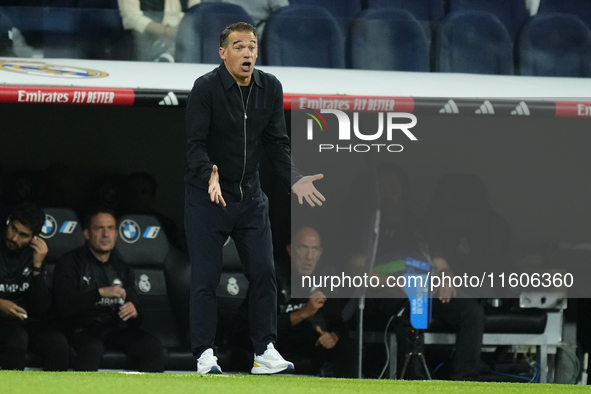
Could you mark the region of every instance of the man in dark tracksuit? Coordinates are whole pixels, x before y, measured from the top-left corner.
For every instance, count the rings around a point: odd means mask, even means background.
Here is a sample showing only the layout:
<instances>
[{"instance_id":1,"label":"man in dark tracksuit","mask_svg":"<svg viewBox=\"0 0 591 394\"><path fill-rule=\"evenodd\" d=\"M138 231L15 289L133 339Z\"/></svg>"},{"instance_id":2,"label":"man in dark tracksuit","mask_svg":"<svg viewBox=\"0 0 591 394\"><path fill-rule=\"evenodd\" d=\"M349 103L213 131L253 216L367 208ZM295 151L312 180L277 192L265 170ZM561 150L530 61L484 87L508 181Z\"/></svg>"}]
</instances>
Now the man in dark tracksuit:
<instances>
[{"instance_id":1,"label":"man in dark tracksuit","mask_svg":"<svg viewBox=\"0 0 591 394\"><path fill-rule=\"evenodd\" d=\"M97 371L106 345L118 348L137 361L138 371L151 372L160 372L164 370L162 345L156 337L138 328L141 316L138 311L133 270L113 252L117 236L117 223L111 210L99 208L90 212L84 223L84 235L87 240L86 244L63 257L56 267L53 288L57 308L64 321L69 342L78 354L74 369L82 371Z\"/></svg>"},{"instance_id":2,"label":"man in dark tracksuit","mask_svg":"<svg viewBox=\"0 0 591 394\"><path fill-rule=\"evenodd\" d=\"M276 337L276 290L271 233L268 215L268 199L261 190L258 172L260 154L263 146L283 185L297 194L301 203L304 197L312 207L325 199L313 186L313 181L322 178L322 175L303 177L292 162L284 115L282 86L275 77L254 68L257 56L257 31L248 23L237 23L225 29L220 36L220 54L224 64L196 80L187 104L187 150L188 168L185 178L186 183L185 222L187 240L192 267L191 310L191 338L193 354L198 358L198 373L221 372L215 353L214 339L216 328L216 288L219 283L222 267L222 248L229 235L235 241L243 266L244 272L250 283L250 312L251 336L255 351L255 360L252 373L276 373L294 366L281 357L273 347Z\"/></svg>"},{"instance_id":3,"label":"man in dark tracksuit","mask_svg":"<svg viewBox=\"0 0 591 394\"><path fill-rule=\"evenodd\" d=\"M11 213L3 241L0 246L0 366L5 370L10 369L23 370L25 366L25 357L27 349L44 357L43 369L47 371L60 371L67 370L69 349L66 339L62 333L55 329L44 319L49 311L51 304L50 291L46 285L43 267L43 261L48 252L47 244L38 236L45 220L44 212L35 204L26 203L20 205Z\"/></svg>"},{"instance_id":4,"label":"man in dark tracksuit","mask_svg":"<svg viewBox=\"0 0 591 394\"><path fill-rule=\"evenodd\" d=\"M347 328L342 316L342 305L339 298L327 298L323 292L316 289L310 289L310 298L292 298L291 293L291 275L295 278L294 283L300 283L301 276L320 276L326 273L318 265L322 252L321 236L311 227L303 227L294 234L293 243L287 246L287 251L291 259L290 267L285 266L278 270L278 287L279 291L278 308L278 344L287 356L300 356L317 362L316 367L320 367L325 363L330 363L334 368L332 375L336 377L354 377L355 369L355 364ZM318 373L314 371L304 371L304 373Z\"/></svg>"}]
</instances>

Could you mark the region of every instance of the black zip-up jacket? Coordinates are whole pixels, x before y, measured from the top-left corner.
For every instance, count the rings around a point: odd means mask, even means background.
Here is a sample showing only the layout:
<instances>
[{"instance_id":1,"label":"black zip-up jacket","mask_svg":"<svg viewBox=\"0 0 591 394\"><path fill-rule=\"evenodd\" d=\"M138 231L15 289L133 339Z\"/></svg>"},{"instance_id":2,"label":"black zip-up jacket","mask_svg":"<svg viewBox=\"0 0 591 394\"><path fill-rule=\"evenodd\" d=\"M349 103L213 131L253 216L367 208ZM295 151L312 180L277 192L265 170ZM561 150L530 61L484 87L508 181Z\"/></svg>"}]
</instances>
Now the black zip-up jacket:
<instances>
[{"instance_id":1,"label":"black zip-up jacket","mask_svg":"<svg viewBox=\"0 0 591 394\"><path fill-rule=\"evenodd\" d=\"M346 325L342 317L342 306L340 298L327 298L324 306L317 311L313 316L293 326L291 322L291 313L301 309L307 304L309 298L293 298L291 292L291 280L288 269L285 264L280 263L277 269L277 290L278 298L277 305L278 309L277 326L278 337L281 337L283 341L287 338L294 340L309 337L311 333L316 333L316 326L327 332L335 332L340 337L346 336L348 333ZM320 275L316 272L311 275ZM314 292L311 288L310 295Z\"/></svg>"},{"instance_id":2,"label":"black zip-up jacket","mask_svg":"<svg viewBox=\"0 0 591 394\"><path fill-rule=\"evenodd\" d=\"M288 189L302 177L292 161L284 114L282 86L275 76L255 69L252 75L249 95L247 99L246 112L240 88L223 63L219 67L197 79L189 96L187 107L187 152L188 168L185 177L185 182L208 191L208 184L214 163L218 166L222 193L226 201L240 201L245 198L256 195L261 191L258 171L261 148L264 148L282 183Z\"/></svg>"},{"instance_id":3,"label":"black zip-up jacket","mask_svg":"<svg viewBox=\"0 0 591 394\"><path fill-rule=\"evenodd\" d=\"M292 341L296 342L318 336L316 326L320 327L323 331L336 333L339 338L348 337L348 328L342 317L343 306L341 299L329 297L323 307L318 310L316 314L294 326L291 321L291 313L301 309L307 304L309 298L298 298L292 297L291 276L287 261L279 260L276 265L277 297L277 334L279 341ZM250 350L251 342L242 340L249 337L249 302L250 288L247 293L237 312L236 323L232 339L235 345L244 347ZM311 275L320 275L318 272ZM309 291L311 295L315 291Z\"/></svg>"},{"instance_id":4,"label":"black zip-up jacket","mask_svg":"<svg viewBox=\"0 0 591 394\"><path fill-rule=\"evenodd\" d=\"M42 318L50 310L51 304L51 299L50 292L45 282L45 274L34 275L33 271L33 248L27 247L13 253L7 250L3 244L0 247L0 299L6 299L16 304L27 311L28 317L25 321L30 321ZM17 324L24 322L14 317L0 312L0 325L7 324Z\"/></svg>"},{"instance_id":5,"label":"black zip-up jacket","mask_svg":"<svg viewBox=\"0 0 591 394\"><path fill-rule=\"evenodd\" d=\"M131 268L120 259L114 250L106 263L98 261L85 244L83 246L63 256L56 266L54 274L53 291L57 309L68 329L75 330L80 328L100 331L114 329L119 323L116 316L116 307L118 299L102 297L99 292L99 288L111 286L115 279L119 279L126 292L125 302L132 302L138 311L138 318L127 321L132 324L139 324L141 315L138 305L133 272Z\"/></svg>"}]
</instances>

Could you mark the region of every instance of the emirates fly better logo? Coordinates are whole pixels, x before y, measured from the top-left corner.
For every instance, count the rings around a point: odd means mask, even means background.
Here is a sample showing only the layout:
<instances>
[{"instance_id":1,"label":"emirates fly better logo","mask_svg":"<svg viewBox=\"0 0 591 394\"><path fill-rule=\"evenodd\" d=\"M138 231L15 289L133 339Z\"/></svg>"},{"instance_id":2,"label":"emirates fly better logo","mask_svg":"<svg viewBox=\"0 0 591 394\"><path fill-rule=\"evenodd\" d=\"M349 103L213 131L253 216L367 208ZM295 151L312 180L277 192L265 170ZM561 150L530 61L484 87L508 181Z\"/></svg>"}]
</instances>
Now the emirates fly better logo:
<instances>
[{"instance_id":1,"label":"emirates fly better logo","mask_svg":"<svg viewBox=\"0 0 591 394\"><path fill-rule=\"evenodd\" d=\"M323 143L319 144L319 152L329 151L340 152L351 152L363 153L372 151L379 152L383 151L394 153L403 151L403 145L390 143L393 139L394 132L402 132L409 140L414 141L418 140L410 131L417 123L417 119L415 115L409 113L399 112L377 112L377 118L378 122L377 131L360 130L359 112L353 112L353 126L348 114L340 110L332 109L320 109L320 112L308 107L303 108L309 112L304 112L311 118L307 120L307 140L314 140L315 128L321 132L328 132L328 125L323 114L331 114L336 116L338 123L338 141L352 141L352 131L355 138L362 141L371 141L375 143L347 144L329 144ZM398 123L400 119L407 119L411 122L403 123Z\"/></svg>"}]
</instances>

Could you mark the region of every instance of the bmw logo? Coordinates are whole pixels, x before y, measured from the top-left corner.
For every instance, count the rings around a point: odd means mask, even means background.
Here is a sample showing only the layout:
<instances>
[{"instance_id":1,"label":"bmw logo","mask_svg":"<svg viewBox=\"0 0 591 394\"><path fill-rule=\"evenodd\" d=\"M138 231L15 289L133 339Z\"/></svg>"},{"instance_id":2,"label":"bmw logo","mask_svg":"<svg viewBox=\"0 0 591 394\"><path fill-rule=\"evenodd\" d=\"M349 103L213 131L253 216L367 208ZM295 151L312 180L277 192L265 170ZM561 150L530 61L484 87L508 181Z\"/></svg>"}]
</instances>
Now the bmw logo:
<instances>
[{"instance_id":1,"label":"bmw logo","mask_svg":"<svg viewBox=\"0 0 591 394\"><path fill-rule=\"evenodd\" d=\"M128 243L134 243L139 239L141 235L141 231L139 225L135 221L127 219L123 221L120 225L119 229L119 233L124 241Z\"/></svg>"},{"instance_id":2,"label":"bmw logo","mask_svg":"<svg viewBox=\"0 0 591 394\"><path fill-rule=\"evenodd\" d=\"M57 230L57 223L54 217L48 214L46 214L44 224L41 231L40 236L43 238L47 239L52 237L56 234Z\"/></svg>"}]
</instances>

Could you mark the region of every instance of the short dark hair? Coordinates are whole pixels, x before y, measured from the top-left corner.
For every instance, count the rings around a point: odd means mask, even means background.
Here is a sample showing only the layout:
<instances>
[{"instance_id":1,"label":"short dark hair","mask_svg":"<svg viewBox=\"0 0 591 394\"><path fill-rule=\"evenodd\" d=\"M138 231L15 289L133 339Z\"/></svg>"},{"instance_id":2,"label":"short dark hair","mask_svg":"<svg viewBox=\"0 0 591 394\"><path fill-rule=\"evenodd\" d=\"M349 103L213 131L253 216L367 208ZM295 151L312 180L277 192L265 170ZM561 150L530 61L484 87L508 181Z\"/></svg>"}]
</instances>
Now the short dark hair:
<instances>
[{"instance_id":1,"label":"short dark hair","mask_svg":"<svg viewBox=\"0 0 591 394\"><path fill-rule=\"evenodd\" d=\"M45 214L43 210L36 204L31 202L25 202L17 206L12 212L9 218L9 222L13 222L17 221L21 224L31 230L33 236L37 236L41 231L45 221Z\"/></svg>"},{"instance_id":2,"label":"short dark hair","mask_svg":"<svg viewBox=\"0 0 591 394\"><path fill-rule=\"evenodd\" d=\"M89 229L92 222L95 217L100 214L108 214L112 216L115 220L117 223L117 219L114 211L111 209L104 206L95 206L88 210L85 216L83 225L83 229L87 230Z\"/></svg>"},{"instance_id":3,"label":"short dark hair","mask_svg":"<svg viewBox=\"0 0 591 394\"><path fill-rule=\"evenodd\" d=\"M250 32L254 34L255 38L259 39L258 38L258 32L255 27L245 22L238 22L233 24L226 27L221 33L219 43L221 48L226 48L228 45L228 39L229 35L233 32Z\"/></svg>"}]
</instances>

